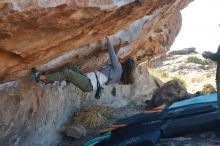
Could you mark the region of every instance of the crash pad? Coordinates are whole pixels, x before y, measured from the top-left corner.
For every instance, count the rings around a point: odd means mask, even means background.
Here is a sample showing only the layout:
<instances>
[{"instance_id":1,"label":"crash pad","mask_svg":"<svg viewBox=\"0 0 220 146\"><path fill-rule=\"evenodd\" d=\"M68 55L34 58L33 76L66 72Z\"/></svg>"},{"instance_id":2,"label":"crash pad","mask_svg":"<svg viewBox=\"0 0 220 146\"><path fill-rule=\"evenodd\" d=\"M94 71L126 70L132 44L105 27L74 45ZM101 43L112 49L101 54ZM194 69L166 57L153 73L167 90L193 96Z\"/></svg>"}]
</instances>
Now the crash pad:
<instances>
[{"instance_id":1,"label":"crash pad","mask_svg":"<svg viewBox=\"0 0 220 146\"><path fill-rule=\"evenodd\" d=\"M213 93L213 94L206 95L204 96L200 96L185 100L173 103L172 105L168 107L168 109L180 107L188 105L198 104L202 103L215 102L217 101L217 93Z\"/></svg>"}]
</instances>

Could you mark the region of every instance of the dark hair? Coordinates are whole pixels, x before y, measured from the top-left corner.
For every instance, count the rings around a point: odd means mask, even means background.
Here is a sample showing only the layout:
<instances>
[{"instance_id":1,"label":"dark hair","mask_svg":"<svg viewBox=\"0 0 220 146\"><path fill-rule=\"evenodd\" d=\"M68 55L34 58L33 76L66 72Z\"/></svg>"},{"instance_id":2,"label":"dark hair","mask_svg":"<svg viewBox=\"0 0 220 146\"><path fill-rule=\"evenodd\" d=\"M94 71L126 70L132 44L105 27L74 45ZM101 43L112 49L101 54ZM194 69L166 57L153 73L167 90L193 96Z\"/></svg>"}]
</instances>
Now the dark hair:
<instances>
[{"instance_id":1,"label":"dark hair","mask_svg":"<svg viewBox=\"0 0 220 146\"><path fill-rule=\"evenodd\" d=\"M121 81L123 84L133 84L135 81L135 62L132 58L128 58L126 61L121 64L122 66L122 70L123 70L122 74Z\"/></svg>"}]
</instances>

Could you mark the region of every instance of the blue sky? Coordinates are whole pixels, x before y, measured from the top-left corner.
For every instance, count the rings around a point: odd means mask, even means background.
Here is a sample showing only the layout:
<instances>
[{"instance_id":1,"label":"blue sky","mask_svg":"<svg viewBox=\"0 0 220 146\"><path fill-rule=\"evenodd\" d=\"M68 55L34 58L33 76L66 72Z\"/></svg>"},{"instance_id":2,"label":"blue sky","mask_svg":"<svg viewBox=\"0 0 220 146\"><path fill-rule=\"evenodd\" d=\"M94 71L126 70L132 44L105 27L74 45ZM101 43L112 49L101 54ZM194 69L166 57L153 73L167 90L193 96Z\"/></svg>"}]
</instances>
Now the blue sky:
<instances>
[{"instance_id":1,"label":"blue sky","mask_svg":"<svg viewBox=\"0 0 220 146\"><path fill-rule=\"evenodd\" d=\"M171 50L181 49L182 48L195 47L199 53L206 50L215 52L220 43L220 26L219 28L220 20L220 0L195 0L187 7L181 11L183 19L182 26L182 27L174 43L171 48Z\"/></svg>"}]
</instances>

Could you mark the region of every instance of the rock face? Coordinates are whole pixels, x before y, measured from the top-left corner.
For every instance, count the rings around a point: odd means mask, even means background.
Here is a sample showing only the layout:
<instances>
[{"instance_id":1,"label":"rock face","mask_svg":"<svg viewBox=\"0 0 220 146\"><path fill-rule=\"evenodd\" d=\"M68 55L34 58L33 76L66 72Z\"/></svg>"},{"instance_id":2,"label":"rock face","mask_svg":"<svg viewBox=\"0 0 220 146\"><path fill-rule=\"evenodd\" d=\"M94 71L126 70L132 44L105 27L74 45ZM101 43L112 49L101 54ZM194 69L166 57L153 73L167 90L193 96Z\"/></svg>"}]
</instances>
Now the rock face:
<instances>
[{"instance_id":1,"label":"rock face","mask_svg":"<svg viewBox=\"0 0 220 146\"><path fill-rule=\"evenodd\" d=\"M111 40L116 49L121 61L132 55L138 62L148 59L169 49L181 27L181 19L180 10L193 0L180 1L182 0L156 0L152 1L138 0L127 0L123 1L113 0L97 0L93 1L85 0L36 0L32 1L24 0L17 0L13 1L7 0L3 0L0 4L0 65L1 69L0 74L0 80L3 81L11 80L23 77L27 75L32 67L36 67L42 71L49 70L60 66L68 62L74 62L82 69L86 72L92 71L97 69L102 65L106 63L108 59L106 51L103 47L103 43L102 39L106 36L111 35Z\"/></svg>"},{"instance_id":2,"label":"rock face","mask_svg":"<svg viewBox=\"0 0 220 146\"><path fill-rule=\"evenodd\" d=\"M180 80L172 80L166 83L161 87L156 90L155 91L152 97L152 98L149 103L148 108L150 109L155 108L164 104L169 105L170 105L175 102L181 99L189 97L188 93L186 89L183 84L182 84Z\"/></svg>"},{"instance_id":3,"label":"rock face","mask_svg":"<svg viewBox=\"0 0 220 146\"><path fill-rule=\"evenodd\" d=\"M0 139L1 145L30 146L30 145L45 146L54 145L58 143L62 137L62 128L68 120L73 118L74 113L79 111L80 109L94 105L98 105L107 106L115 108L126 106L131 101L135 99L141 100L145 98L149 99L153 93L158 87L158 85L155 79L149 75L146 69L139 67L137 70L138 79L134 85L112 85L105 87L105 93L99 101L94 98L94 93L85 94L72 84L67 85L56 82L52 84L37 84L29 80L25 80L7 83L0 85L0 132L1 136ZM117 89L114 95L111 92L113 88Z\"/></svg>"},{"instance_id":4,"label":"rock face","mask_svg":"<svg viewBox=\"0 0 220 146\"><path fill-rule=\"evenodd\" d=\"M35 84L29 81L23 81L17 82L10 83L14 85L8 85L1 89L1 100L0 102L1 106L0 110L1 122L0 120L1 127L1 131L0 129L1 136L0 140L2 145L22 145L26 146L31 145L48 145L57 143L60 139L60 128L63 123L67 121L70 115L80 108L80 100L81 96L78 90L71 85L63 89L62 89L55 85L50 85L44 86Z\"/></svg>"}]
</instances>

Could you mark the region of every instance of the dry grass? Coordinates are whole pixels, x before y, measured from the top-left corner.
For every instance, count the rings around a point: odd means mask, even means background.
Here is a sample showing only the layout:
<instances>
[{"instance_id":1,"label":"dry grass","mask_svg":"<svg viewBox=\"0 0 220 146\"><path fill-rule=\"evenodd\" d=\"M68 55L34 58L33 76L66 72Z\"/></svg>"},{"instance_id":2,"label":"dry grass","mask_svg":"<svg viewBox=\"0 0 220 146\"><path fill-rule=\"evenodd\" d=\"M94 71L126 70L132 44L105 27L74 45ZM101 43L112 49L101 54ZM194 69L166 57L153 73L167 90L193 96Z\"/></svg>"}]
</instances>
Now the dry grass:
<instances>
[{"instance_id":1,"label":"dry grass","mask_svg":"<svg viewBox=\"0 0 220 146\"><path fill-rule=\"evenodd\" d=\"M90 108L85 111L80 112L74 119L75 123L79 123L86 127L91 129L95 129L99 128L103 126L107 123L107 119L109 119L114 118L113 114L113 110L111 108L99 106L98 105Z\"/></svg>"},{"instance_id":2,"label":"dry grass","mask_svg":"<svg viewBox=\"0 0 220 146\"><path fill-rule=\"evenodd\" d=\"M91 129L95 129L100 127L104 125L107 121L105 117L103 115L96 111L89 111L85 112L82 112L74 119L75 123L79 123L86 127Z\"/></svg>"}]
</instances>

